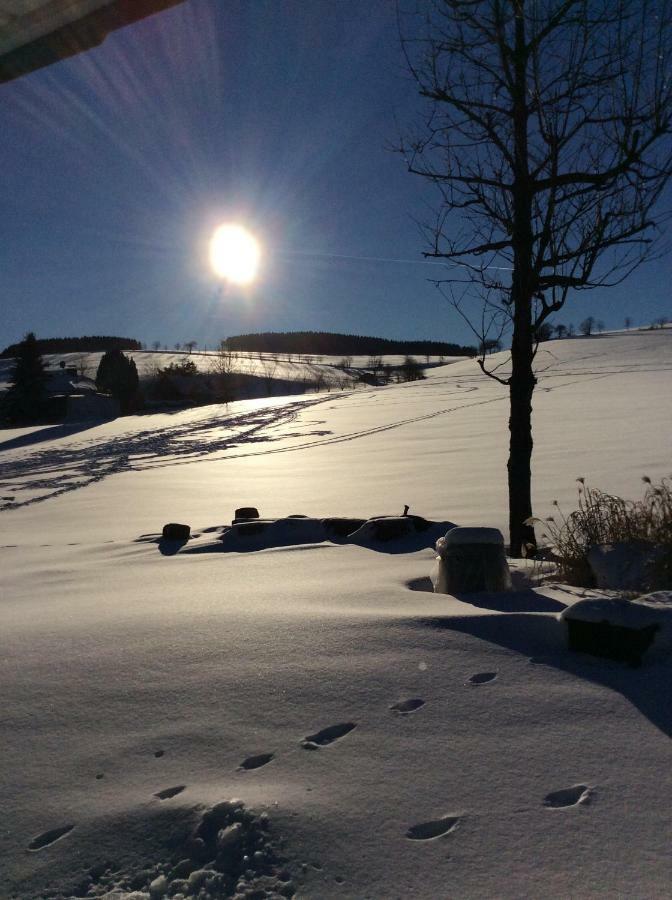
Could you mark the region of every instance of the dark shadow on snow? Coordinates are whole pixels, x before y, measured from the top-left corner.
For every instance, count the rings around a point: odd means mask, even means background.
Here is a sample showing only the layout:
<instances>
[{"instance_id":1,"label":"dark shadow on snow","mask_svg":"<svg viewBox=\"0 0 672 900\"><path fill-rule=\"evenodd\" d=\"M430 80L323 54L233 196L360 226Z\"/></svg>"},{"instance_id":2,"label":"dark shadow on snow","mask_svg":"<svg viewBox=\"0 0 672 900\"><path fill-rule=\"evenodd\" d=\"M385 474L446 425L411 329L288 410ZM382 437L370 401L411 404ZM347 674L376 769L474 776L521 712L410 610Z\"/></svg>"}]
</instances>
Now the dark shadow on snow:
<instances>
[{"instance_id":1,"label":"dark shadow on snow","mask_svg":"<svg viewBox=\"0 0 672 900\"><path fill-rule=\"evenodd\" d=\"M672 703L668 700L672 668L667 660L644 661L642 668L634 669L622 664L566 650L566 626L554 616L523 613L509 614L434 617L414 620L408 624L421 629L428 628L462 633L514 651L551 667L618 692L631 703L655 726L668 736L672 738Z\"/></svg>"},{"instance_id":2,"label":"dark shadow on snow","mask_svg":"<svg viewBox=\"0 0 672 900\"><path fill-rule=\"evenodd\" d=\"M84 422L69 424L60 424L47 427L4 441L2 439L2 433L0 430L0 451L17 449L30 446L39 443L57 439L64 437L68 437L99 426L102 423L97 422Z\"/></svg>"},{"instance_id":3,"label":"dark shadow on snow","mask_svg":"<svg viewBox=\"0 0 672 900\"><path fill-rule=\"evenodd\" d=\"M567 606L562 602L539 593L533 589L522 590L497 593L479 593L463 594L457 593L452 596L461 601L483 609L506 613L560 613Z\"/></svg>"},{"instance_id":4,"label":"dark shadow on snow","mask_svg":"<svg viewBox=\"0 0 672 900\"><path fill-rule=\"evenodd\" d=\"M432 582L429 576L417 577L406 582L406 586L411 590L416 591L433 593L433 587Z\"/></svg>"},{"instance_id":5,"label":"dark shadow on snow","mask_svg":"<svg viewBox=\"0 0 672 900\"><path fill-rule=\"evenodd\" d=\"M484 592L468 593L455 593L450 595L463 602L479 608L506 613L514 613L533 612L542 613L553 612L558 613L565 609L567 604L553 598L548 597L531 588L493 593ZM433 586L431 580L428 576L410 579L406 584L410 590L424 592L433 592Z\"/></svg>"},{"instance_id":6,"label":"dark shadow on snow","mask_svg":"<svg viewBox=\"0 0 672 900\"><path fill-rule=\"evenodd\" d=\"M164 556L173 556L177 554L181 548L187 544L188 540L169 540L160 538L157 542L160 553Z\"/></svg>"},{"instance_id":7,"label":"dark shadow on snow","mask_svg":"<svg viewBox=\"0 0 672 900\"><path fill-rule=\"evenodd\" d=\"M183 551L183 553L196 555L218 553L255 553L263 551L276 552L293 551L306 551L336 547L336 545L326 541L300 544L292 543L278 543L271 545L266 544L251 546L223 547L218 544L194 545Z\"/></svg>"}]
</instances>

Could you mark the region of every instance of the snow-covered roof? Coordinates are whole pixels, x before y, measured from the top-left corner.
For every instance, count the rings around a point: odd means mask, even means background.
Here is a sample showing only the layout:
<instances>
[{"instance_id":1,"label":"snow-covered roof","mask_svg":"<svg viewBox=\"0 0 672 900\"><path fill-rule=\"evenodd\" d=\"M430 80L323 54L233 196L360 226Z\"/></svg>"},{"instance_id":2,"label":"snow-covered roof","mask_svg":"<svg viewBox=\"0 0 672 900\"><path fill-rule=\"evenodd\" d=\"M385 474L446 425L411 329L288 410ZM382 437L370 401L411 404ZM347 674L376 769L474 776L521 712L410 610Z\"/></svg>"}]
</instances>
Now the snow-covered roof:
<instances>
[{"instance_id":1,"label":"snow-covered roof","mask_svg":"<svg viewBox=\"0 0 672 900\"><path fill-rule=\"evenodd\" d=\"M178 3L183 0L96 0L4 0L0 5L0 82L7 81L101 44L110 32Z\"/></svg>"},{"instance_id":2,"label":"snow-covered roof","mask_svg":"<svg viewBox=\"0 0 672 900\"><path fill-rule=\"evenodd\" d=\"M47 390L51 395L60 394L85 393L96 391L95 380L82 376L73 375L65 369L45 371L47 378Z\"/></svg>"}]
</instances>

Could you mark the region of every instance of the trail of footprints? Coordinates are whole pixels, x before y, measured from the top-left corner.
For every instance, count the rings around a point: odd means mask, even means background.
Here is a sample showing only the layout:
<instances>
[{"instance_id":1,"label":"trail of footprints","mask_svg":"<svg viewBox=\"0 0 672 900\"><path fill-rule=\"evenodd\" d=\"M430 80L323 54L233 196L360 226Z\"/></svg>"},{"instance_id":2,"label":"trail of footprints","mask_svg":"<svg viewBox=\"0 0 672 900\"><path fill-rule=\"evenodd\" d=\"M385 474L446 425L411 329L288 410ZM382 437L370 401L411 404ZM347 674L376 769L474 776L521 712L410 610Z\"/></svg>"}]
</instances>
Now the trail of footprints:
<instances>
[{"instance_id":1,"label":"trail of footprints","mask_svg":"<svg viewBox=\"0 0 672 900\"><path fill-rule=\"evenodd\" d=\"M406 830L405 837L412 841L431 841L452 833L459 825L462 817L448 815L412 825ZM594 794L593 789L583 783L553 791L544 796L543 805L549 809L566 809L589 804ZM306 750L315 751L328 746L342 739L357 727L357 722L343 722L326 727L302 740L300 746ZM66 836L76 827L73 823L42 832L31 840L27 849L33 852L47 848ZM426 706L426 700L415 697L396 702L388 707L395 716L409 716ZM264 767L275 759L275 753L267 752L246 757L238 767L238 771L247 772ZM464 684L475 686L490 684L497 678L498 672L481 672L470 675ZM186 790L187 785L177 785L157 791L153 796L160 801L170 800ZM154 758L161 758L166 754L162 748L153 752ZM96 780L104 779L104 773L96 773Z\"/></svg>"}]
</instances>

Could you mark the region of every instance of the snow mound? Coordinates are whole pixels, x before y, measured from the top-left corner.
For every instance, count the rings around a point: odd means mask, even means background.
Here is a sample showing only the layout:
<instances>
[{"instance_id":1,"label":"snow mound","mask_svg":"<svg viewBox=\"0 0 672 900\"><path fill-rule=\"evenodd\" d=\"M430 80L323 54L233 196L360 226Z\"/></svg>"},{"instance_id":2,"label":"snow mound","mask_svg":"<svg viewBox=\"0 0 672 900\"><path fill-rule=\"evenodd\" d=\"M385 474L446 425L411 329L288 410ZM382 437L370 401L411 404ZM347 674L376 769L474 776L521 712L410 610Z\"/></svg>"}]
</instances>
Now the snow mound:
<instances>
[{"instance_id":1,"label":"snow mound","mask_svg":"<svg viewBox=\"0 0 672 900\"><path fill-rule=\"evenodd\" d=\"M623 598L597 598L583 599L566 608L560 615L560 619L590 622L600 622L607 621L611 624L629 628L642 628L652 625L672 625L672 592L661 591L631 600Z\"/></svg>"},{"instance_id":2,"label":"snow mound","mask_svg":"<svg viewBox=\"0 0 672 900\"><path fill-rule=\"evenodd\" d=\"M321 519L298 516L274 520L254 519L244 522L238 522L222 533L221 544L223 549L234 551L319 543L327 540L326 529Z\"/></svg>"},{"instance_id":3,"label":"snow mound","mask_svg":"<svg viewBox=\"0 0 672 900\"><path fill-rule=\"evenodd\" d=\"M654 629L653 645L646 655L650 658L669 656L672 651L672 591L659 591L631 600L623 598L599 598L583 599L566 608L559 616L559 620L565 622L606 623L617 628L629 629L642 632L647 629Z\"/></svg>"},{"instance_id":4,"label":"snow mound","mask_svg":"<svg viewBox=\"0 0 672 900\"><path fill-rule=\"evenodd\" d=\"M171 545L154 535L142 535L137 541L150 541L158 543L165 556L179 552L199 554L219 550L227 552L246 552L323 543L354 544L374 550L393 553L412 552L433 547L438 537L454 526L451 522L433 522L416 515L400 516L379 516L368 519L340 517L316 518L300 515L275 519L257 518L232 522L231 526L214 526L204 528L192 536L189 547L184 548ZM194 540L201 537L212 539L215 532L218 536L215 543L204 544Z\"/></svg>"},{"instance_id":5,"label":"snow mound","mask_svg":"<svg viewBox=\"0 0 672 900\"><path fill-rule=\"evenodd\" d=\"M434 522L415 515L405 516L380 516L369 519L348 537L348 542L375 550L397 552L413 552L421 549L432 548L439 536L455 526L449 522Z\"/></svg>"}]
</instances>

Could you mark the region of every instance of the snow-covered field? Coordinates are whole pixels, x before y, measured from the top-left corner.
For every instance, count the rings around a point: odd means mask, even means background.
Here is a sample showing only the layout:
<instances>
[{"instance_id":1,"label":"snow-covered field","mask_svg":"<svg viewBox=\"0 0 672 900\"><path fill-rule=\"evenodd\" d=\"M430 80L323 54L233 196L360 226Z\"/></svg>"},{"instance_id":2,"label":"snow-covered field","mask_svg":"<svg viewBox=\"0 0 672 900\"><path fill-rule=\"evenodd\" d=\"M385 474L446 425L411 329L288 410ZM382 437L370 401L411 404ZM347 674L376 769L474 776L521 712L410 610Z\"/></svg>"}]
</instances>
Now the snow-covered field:
<instances>
[{"instance_id":1,"label":"snow-covered field","mask_svg":"<svg viewBox=\"0 0 672 900\"><path fill-rule=\"evenodd\" d=\"M227 371L255 376L268 380L312 384L318 377L325 387L354 387L357 381L357 371L345 371L340 365L343 360L342 356L259 353L241 351L232 352ZM157 376L158 371L172 365L178 365L187 360L192 361L201 374L210 374L216 369L218 358L216 351L196 351L189 353L182 351L130 351L125 354L134 360L141 380L146 380ZM77 368L78 374L95 378L103 352L73 352L58 354L44 354L43 359L47 369L57 369L61 362ZM7 389L11 382L14 359L0 359L0 391ZM425 368L463 360L463 357L450 357L424 356L417 359ZM366 369L372 358L367 356L352 356L347 358L353 370ZM387 355L379 358L388 366L401 366L405 357L397 355Z\"/></svg>"},{"instance_id":2,"label":"snow-covered field","mask_svg":"<svg viewBox=\"0 0 672 900\"><path fill-rule=\"evenodd\" d=\"M402 513L403 507L438 522L506 527L507 390L482 376L472 360L430 370L427 381L370 390L256 401L125 419L81 430L60 426L0 433L1 672L2 688L0 896L13 898L91 896L146 898L161 896L168 883L173 896L224 897L224 876L193 874L194 865L221 825L219 856L234 861L241 895L322 898L648 898L669 896L672 771L671 663L658 659L638 670L567 653L557 615L582 592L552 583L536 586L523 562L514 564L514 592L459 599L429 592L433 552L405 539L384 544L304 543L310 524L282 530L276 547L235 551L220 536L238 506L257 505L262 516L367 516ZM554 498L571 510L577 475L597 486L632 498L641 496L641 475L660 478L672 470L672 329L551 342L540 354L535 410L535 513L549 516ZM175 553L153 538L167 521L190 523L195 537ZM239 797L249 814L231 805L209 814L214 804Z\"/></svg>"},{"instance_id":3,"label":"snow-covered field","mask_svg":"<svg viewBox=\"0 0 672 900\"><path fill-rule=\"evenodd\" d=\"M286 354L254 354L241 352L232 354L227 371L260 377L269 380L303 382L312 383L319 376L325 385L341 386L344 381L353 384L357 378L335 367L341 359L321 357L319 362L294 356L289 360ZM178 365L187 360L192 361L201 374L210 374L216 369L217 355L214 351L193 353L162 351L130 351L125 354L134 360L141 380L155 378L159 370L171 365ZM59 354L44 354L43 359L48 368L57 368L61 362L77 367L79 374L95 379L102 352L74 352ZM6 389L10 384L14 360L4 358L0 363L0 390Z\"/></svg>"}]
</instances>

